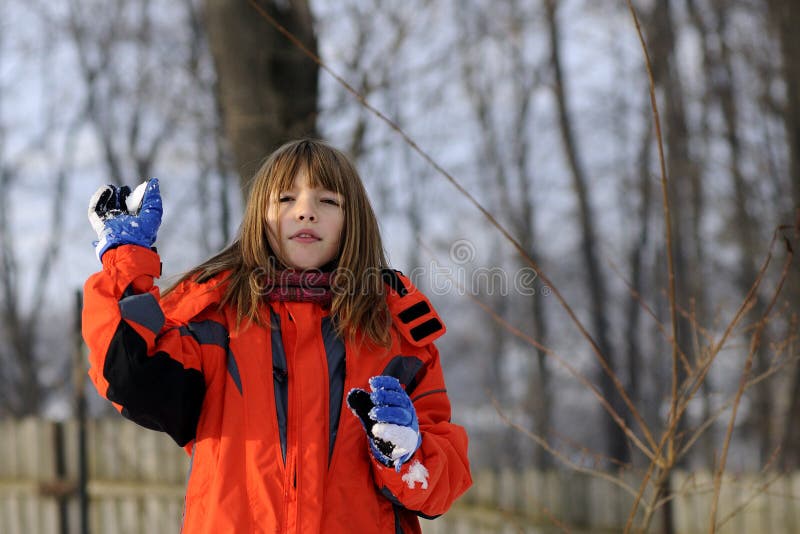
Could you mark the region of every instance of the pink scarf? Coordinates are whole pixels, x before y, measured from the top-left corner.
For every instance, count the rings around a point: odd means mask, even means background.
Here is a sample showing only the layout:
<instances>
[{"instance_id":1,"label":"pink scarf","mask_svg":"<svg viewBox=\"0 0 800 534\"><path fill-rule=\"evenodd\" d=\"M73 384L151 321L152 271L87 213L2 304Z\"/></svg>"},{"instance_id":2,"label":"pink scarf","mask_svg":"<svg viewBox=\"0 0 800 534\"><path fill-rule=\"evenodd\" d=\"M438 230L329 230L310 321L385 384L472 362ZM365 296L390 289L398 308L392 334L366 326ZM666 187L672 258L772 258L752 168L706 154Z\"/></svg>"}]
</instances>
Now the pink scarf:
<instances>
[{"instance_id":1,"label":"pink scarf","mask_svg":"<svg viewBox=\"0 0 800 534\"><path fill-rule=\"evenodd\" d=\"M309 271L300 272L287 270L277 272L277 278L273 279L273 283L267 288L266 299L270 301L314 302L325 308L330 306L332 299L332 293L330 285L331 277L331 272Z\"/></svg>"}]
</instances>

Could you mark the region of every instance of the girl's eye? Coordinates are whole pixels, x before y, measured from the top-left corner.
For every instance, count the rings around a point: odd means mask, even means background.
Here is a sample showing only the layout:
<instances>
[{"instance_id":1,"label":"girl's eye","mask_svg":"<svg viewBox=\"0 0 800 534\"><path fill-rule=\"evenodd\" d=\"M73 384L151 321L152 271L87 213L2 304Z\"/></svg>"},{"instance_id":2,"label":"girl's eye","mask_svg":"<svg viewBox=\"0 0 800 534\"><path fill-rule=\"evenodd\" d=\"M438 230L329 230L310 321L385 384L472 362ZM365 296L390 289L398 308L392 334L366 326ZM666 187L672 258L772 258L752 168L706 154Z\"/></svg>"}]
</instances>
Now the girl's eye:
<instances>
[{"instance_id":1,"label":"girl's eye","mask_svg":"<svg viewBox=\"0 0 800 534\"><path fill-rule=\"evenodd\" d=\"M335 206L340 206L340 202L336 199L332 198L323 198L320 202L325 203Z\"/></svg>"},{"instance_id":2,"label":"girl's eye","mask_svg":"<svg viewBox=\"0 0 800 534\"><path fill-rule=\"evenodd\" d=\"M281 203L288 202L293 200L293 197L289 195L281 195L279 198L279 202Z\"/></svg>"}]
</instances>

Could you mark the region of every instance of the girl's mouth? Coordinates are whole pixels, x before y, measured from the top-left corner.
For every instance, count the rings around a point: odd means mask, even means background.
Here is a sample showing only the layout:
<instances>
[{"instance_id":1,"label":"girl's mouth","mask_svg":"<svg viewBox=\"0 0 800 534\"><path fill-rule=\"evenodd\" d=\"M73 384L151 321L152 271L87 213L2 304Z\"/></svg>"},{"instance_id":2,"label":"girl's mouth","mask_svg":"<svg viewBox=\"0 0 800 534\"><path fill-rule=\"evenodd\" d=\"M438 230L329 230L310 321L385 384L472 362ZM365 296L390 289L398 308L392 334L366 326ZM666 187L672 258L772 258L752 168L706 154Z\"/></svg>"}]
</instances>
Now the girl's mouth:
<instances>
[{"instance_id":1,"label":"girl's mouth","mask_svg":"<svg viewBox=\"0 0 800 534\"><path fill-rule=\"evenodd\" d=\"M301 230L290 236L289 240L297 241L303 243L309 243L322 240L314 231L308 230Z\"/></svg>"}]
</instances>

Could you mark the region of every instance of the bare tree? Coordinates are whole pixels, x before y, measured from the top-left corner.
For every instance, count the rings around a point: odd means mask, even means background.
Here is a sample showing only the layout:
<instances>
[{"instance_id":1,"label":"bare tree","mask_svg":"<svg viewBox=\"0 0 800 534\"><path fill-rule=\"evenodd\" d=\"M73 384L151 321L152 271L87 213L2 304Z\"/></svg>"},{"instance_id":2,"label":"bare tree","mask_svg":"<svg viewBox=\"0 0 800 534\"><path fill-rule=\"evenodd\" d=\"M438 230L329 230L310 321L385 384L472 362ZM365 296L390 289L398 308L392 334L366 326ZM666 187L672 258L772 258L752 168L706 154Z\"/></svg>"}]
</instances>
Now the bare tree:
<instances>
[{"instance_id":1,"label":"bare tree","mask_svg":"<svg viewBox=\"0 0 800 534\"><path fill-rule=\"evenodd\" d=\"M782 117L786 138L786 156L788 160L788 174L790 181L792 204L795 210L800 206L800 62L800 34L797 30L800 19L800 4L791 0L764 0L769 14L769 19L779 45L783 81L786 93L785 101L777 112ZM790 469L800 467L800 429L796 423L796 414L800 412L800 365L794 364L790 391L791 397L789 408L784 417L782 449L784 453L783 466ZM796 268L791 278L788 293L789 305L795 310L800 299L800 273ZM796 318L792 323L792 328L797 331ZM800 217L800 213L793 216Z\"/></svg>"},{"instance_id":2,"label":"bare tree","mask_svg":"<svg viewBox=\"0 0 800 534\"><path fill-rule=\"evenodd\" d=\"M625 306L625 364L628 376L628 392L633 402L637 404L645 398L641 384L646 373L646 350L642 345L640 331L643 323L641 298L648 293L645 289L646 269L645 260L648 243L652 240L650 219L653 207L653 187L649 165L652 155L653 141L652 128L647 128L638 148L634 172L636 177L634 186L637 193L638 208L635 210L633 227L638 229L631 245L628 257L628 268L630 275L630 296ZM649 125L649 116L651 112L648 106L645 123Z\"/></svg>"},{"instance_id":3,"label":"bare tree","mask_svg":"<svg viewBox=\"0 0 800 534\"><path fill-rule=\"evenodd\" d=\"M266 156L289 138L314 134L316 130L318 87L318 66L270 22L270 17L311 51L316 53L316 39L308 0L294 0L282 1L205 0L205 24L218 78L218 96L224 119L225 131L233 152L243 191L247 191L247 183Z\"/></svg>"},{"instance_id":4,"label":"bare tree","mask_svg":"<svg viewBox=\"0 0 800 534\"><path fill-rule=\"evenodd\" d=\"M0 313L0 377L0 415L19 417L38 414L50 398L62 391L67 384L59 379L46 379L42 372L45 366L60 366L56 376L67 376L65 364L56 362L45 353L41 344L42 319L45 313L48 286L53 277L55 264L60 251L65 213L64 199L75 154L75 133L83 122L80 114L70 119L66 136L62 137L61 155L43 190L45 194L41 200L49 205L43 210L47 223L38 258L20 257L25 236L19 232L14 220L21 207L12 200L22 181L29 179L31 174L24 162L42 151L45 146L58 143L53 130L58 121L55 107L48 107L40 130L28 133L32 136L14 151L9 146L10 126L6 124L3 109L8 106L5 93L5 81L0 79L0 300L2 304ZM48 48L44 47L40 56L28 59L46 65ZM0 66L5 55L3 35L0 35ZM53 79L43 79L42 85L49 87Z\"/></svg>"},{"instance_id":5,"label":"bare tree","mask_svg":"<svg viewBox=\"0 0 800 534\"><path fill-rule=\"evenodd\" d=\"M596 249L598 245L595 229L596 221L590 198L587 173L582 162L567 99L567 89L563 75L560 28L557 16L558 3L554 0L545 0L545 10L550 40L550 62L553 78L553 86L558 112L562 143L579 207L579 222L581 230L581 252L587 277L586 282L589 295L593 332L601 357L605 358L608 369L600 371L599 382L604 397L617 413L626 413L620 393L614 385L613 379L617 364L614 360L614 353L609 336L608 311L608 292ZM605 416L606 449L609 458L626 464L630 458L630 452L624 432L612 418Z\"/></svg>"}]
</instances>

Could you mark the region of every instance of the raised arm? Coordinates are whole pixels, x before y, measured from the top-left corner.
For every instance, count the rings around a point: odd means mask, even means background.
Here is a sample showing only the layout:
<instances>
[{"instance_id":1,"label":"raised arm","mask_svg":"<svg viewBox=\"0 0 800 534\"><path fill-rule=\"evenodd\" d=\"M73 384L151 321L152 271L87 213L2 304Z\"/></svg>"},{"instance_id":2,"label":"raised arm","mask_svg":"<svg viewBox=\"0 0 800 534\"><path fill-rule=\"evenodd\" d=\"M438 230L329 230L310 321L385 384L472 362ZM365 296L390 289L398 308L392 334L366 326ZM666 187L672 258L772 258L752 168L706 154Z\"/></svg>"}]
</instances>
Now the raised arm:
<instances>
[{"instance_id":1,"label":"raised arm","mask_svg":"<svg viewBox=\"0 0 800 534\"><path fill-rule=\"evenodd\" d=\"M96 192L90 203L89 218L98 234L97 253L103 264L103 270L91 276L85 284L82 323L83 335L89 349L90 377L100 394L109 399L124 416L146 427L166 432L181 446L193 440L205 391L199 343L184 326L164 317L160 304L160 294L153 281L160 273L160 260L156 252L150 248L154 243L162 212L158 181L150 180L128 195L126 190L105 186Z\"/></svg>"}]
</instances>

